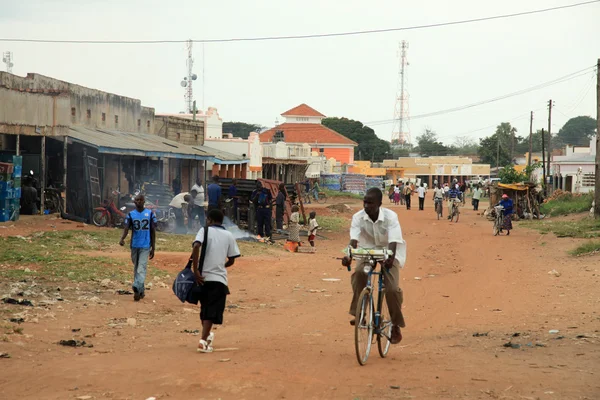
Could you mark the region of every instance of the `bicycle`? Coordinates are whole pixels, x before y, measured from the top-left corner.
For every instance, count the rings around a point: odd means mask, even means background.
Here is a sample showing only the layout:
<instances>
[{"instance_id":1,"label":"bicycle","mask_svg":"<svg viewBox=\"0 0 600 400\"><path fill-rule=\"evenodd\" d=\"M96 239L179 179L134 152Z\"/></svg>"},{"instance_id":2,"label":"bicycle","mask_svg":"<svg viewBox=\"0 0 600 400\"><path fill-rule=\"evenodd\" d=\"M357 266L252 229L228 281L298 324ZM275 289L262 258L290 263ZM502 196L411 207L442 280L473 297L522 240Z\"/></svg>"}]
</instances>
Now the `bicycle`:
<instances>
[{"instance_id":1,"label":"bicycle","mask_svg":"<svg viewBox=\"0 0 600 400\"><path fill-rule=\"evenodd\" d=\"M441 199L435 199L435 209L437 216L438 221L442 216L443 218L442 212L443 214L443 206L442 204L443 200Z\"/></svg>"},{"instance_id":2,"label":"bicycle","mask_svg":"<svg viewBox=\"0 0 600 400\"><path fill-rule=\"evenodd\" d=\"M453 220L456 224L458 222L460 214L459 205L461 203L461 199L456 198L454 199L453 199L451 212L450 219L451 223Z\"/></svg>"},{"instance_id":3,"label":"bicycle","mask_svg":"<svg viewBox=\"0 0 600 400\"><path fill-rule=\"evenodd\" d=\"M315 201L320 204L323 204L327 202L327 197L326 193L322 192L319 192L317 200L314 196L314 194L312 191L309 193L304 193L303 196L303 203L306 204Z\"/></svg>"},{"instance_id":4,"label":"bicycle","mask_svg":"<svg viewBox=\"0 0 600 400\"><path fill-rule=\"evenodd\" d=\"M383 272L375 272L377 264L384 268L383 264L388 257L393 253L387 249L355 249L348 247L347 254L351 259L356 258L363 261L367 261L364 265L364 273L368 275L367 284L361 293L358 300L355 318L355 348L357 359L360 365L365 365L368 359L374 337L376 336L379 354L383 359L387 356L391 342L392 323L387 303L385 300ZM372 279L373 275L379 275L377 291L378 292L377 303L377 309L375 309ZM348 264L348 272L352 269Z\"/></svg>"},{"instance_id":5,"label":"bicycle","mask_svg":"<svg viewBox=\"0 0 600 400\"><path fill-rule=\"evenodd\" d=\"M504 207L500 206L495 206L494 208L495 212L495 216L493 228L493 232L494 236L495 236L499 235L502 231L504 215L503 214Z\"/></svg>"}]
</instances>

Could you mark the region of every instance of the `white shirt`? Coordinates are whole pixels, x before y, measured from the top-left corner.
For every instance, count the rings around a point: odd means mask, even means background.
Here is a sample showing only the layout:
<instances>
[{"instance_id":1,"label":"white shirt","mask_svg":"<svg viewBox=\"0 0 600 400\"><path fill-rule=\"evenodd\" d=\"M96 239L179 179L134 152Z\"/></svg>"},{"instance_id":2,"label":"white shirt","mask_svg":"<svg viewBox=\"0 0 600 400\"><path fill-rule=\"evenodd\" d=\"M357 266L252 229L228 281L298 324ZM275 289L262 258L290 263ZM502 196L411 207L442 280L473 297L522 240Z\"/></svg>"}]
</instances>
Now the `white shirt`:
<instances>
[{"instance_id":1,"label":"white shirt","mask_svg":"<svg viewBox=\"0 0 600 400\"><path fill-rule=\"evenodd\" d=\"M309 222L308 236L310 236L312 234L316 234L316 231L319 226L318 222L316 221L316 217L315 219L311 219Z\"/></svg>"},{"instance_id":2,"label":"white shirt","mask_svg":"<svg viewBox=\"0 0 600 400\"><path fill-rule=\"evenodd\" d=\"M399 195L400 191L400 188L396 186L394 189L394 193L398 193Z\"/></svg>"},{"instance_id":3,"label":"white shirt","mask_svg":"<svg viewBox=\"0 0 600 400\"><path fill-rule=\"evenodd\" d=\"M434 198L443 199L444 192L443 189L439 188L435 188L434 191Z\"/></svg>"},{"instance_id":4,"label":"white shirt","mask_svg":"<svg viewBox=\"0 0 600 400\"><path fill-rule=\"evenodd\" d=\"M197 195L194 199L194 205L199 206L203 207L204 206L205 198L204 190L202 186L202 185L193 184L191 191L196 190L197 191Z\"/></svg>"},{"instance_id":5,"label":"white shirt","mask_svg":"<svg viewBox=\"0 0 600 400\"><path fill-rule=\"evenodd\" d=\"M190 193L184 192L175 196L172 200L169 205L170 207L174 207L180 209L181 209L183 204L187 204L187 203L184 198L185 196L189 194Z\"/></svg>"},{"instance_id":6,"label":"white shirt","mask_svg":"<svg viewBox=\"0 0 600 400\"><path fill-rule=\"evenodd\" d=\"M204 263L202 267L202 275L206 281L213 281L222 283L228 286L227 273L225 263L228 258L235 258L240 256L239 248L232 234L221 226L210 226L208 232L206 253ZM204 227L199 230L194 242L203 243L204 237Z\"/></svg>"},{"instance_id":7,"label":"white shirt","mask_svg":"<svg viewBox=\"0 0 600 400\"><path fill-rule=\"evenodd\" d=\"M391 210L381 207L377 221L373 222L363 209L355 214L352 219L350 234L351 240L358 240L358 247L367 248L382 247L387 248L390 243L397 242L396 253L396 259L400 263L400 267L403 268L406 260L406 242L403 240L402 233L397 214Z\"/></svg>"},{"instance_id":8,"label":"white shirt","mask_svg":"<svg viewBox=\"0 0 600 400\"><path fill-rule=\"evenodd\" d=\"M425 196L425 189L424 187L420 187L417 189L418 195L420 198L424 198Z\"/></svg>"},{"instance_id":9,"label":"white shirt","mask_svg":"<svg viewBox=\"0 0 600 400\"><path fill-rule=\"evenodd\" d=\"M449 190L450 190L448 186L444 186L444 189L443 189L445 193L449 192Z\"/></svg>"}]
</instances>

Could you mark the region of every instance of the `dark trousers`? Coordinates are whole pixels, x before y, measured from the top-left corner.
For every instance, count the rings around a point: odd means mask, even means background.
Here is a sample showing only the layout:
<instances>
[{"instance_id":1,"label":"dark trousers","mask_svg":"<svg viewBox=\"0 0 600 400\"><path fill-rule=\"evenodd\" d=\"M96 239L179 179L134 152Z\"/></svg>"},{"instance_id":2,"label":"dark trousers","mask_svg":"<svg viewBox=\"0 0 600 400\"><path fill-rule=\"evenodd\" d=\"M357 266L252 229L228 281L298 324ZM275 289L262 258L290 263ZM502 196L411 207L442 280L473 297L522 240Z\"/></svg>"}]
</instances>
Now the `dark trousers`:
<instances>
[{"instance_id":1,"label":"dark trousers","mask_svg":"<svg viewBox=\"0 0 600 400\"><path fill-rule=\"evenodd\" d=\"M175 229L175 233L187 233L187 231L185 227L185 222L184 217L183 210L178 208L174 208L175 219L176 225Z\"/></svg>"},{"instance_id":2,"label":"dark trousers","mask_svg":"<svg viewBox=\"0 0 600 400\"><path fill-rule=\"evenodd\" d=\"M406 206L407 210L410 210L411 204L411 196L412 195L408 194L406 196L405 194L405 198Z\"/></svg>"},{"instance_id":3,"label":"dark trousers","mask_svg":"<svg viewBox=\"0 0 600 400\"><path fill-rule=\"evenodd\" d=\"M425 198L419 197L419 210L424 210L424 202Z\"/></svg>"},{"instance_id":4,"label":"dark trousers","mask_svg":"<svg viewBox=\"0 0 600 400\"><path fill-rule=\"evenodd\" d=\"M259 208L257 211L257 227L258 235L262 237L271 237L271 224L272 212L270 208Z\"/></svg>"},{"instance_id":5,"label":"dark trousers","mask_svg":"<svg viewBox=\"0 0 600 400\"><path fill-rule=\"evenodd\" d=\"M277 207L276 210L276 229L280 230L284 229L283 228L284 211L283 207Z\"/></svg>"},{"instance_id":6,"label":"dark trousers","mask_svg":"<svg viewBox=\"0 0 600 400\"><path fill-rule=\"evenodd\" d=\"M200 223L200 227L205 225L205 216L204 207L198 206L199 205L194 205L190 208L190 212L188 220L188 229L192 229L193 227L193 221L197 215Z\"/></svg>"},{"instance_id":7,"label":"dark trousers","mask_svg":"<svg viewBox=\"0 0 600 400\"><path fill-rule=\"evenodd\" d=\"M475 211L478 211L479 201L479 199L473 199L473 206Z\"/></svg>"}]
</instances>

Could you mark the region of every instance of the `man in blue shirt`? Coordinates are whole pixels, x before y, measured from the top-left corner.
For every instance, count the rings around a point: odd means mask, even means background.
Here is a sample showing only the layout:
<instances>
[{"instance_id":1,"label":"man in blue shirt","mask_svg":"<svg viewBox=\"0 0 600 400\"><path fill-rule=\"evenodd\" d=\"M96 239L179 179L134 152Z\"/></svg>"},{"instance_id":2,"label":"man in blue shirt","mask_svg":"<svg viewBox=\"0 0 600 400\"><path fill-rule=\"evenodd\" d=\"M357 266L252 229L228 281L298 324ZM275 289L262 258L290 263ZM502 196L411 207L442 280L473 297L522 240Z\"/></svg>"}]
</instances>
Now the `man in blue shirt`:
<instances>
[{"instance_id":1,"label":"man in blue shirt","mask_svg":"<svg viewBox=\"0 0 600 400\"><path fill-rule=\"evenodd\" d=\"M219 185L219 176L215 174L212 178L213 182L207 187L208 203L208 211L215 209L221 209L222 193L221 187Z\"/></svg>"},{"instance_id":2,"label":"man in blue shirt","mask_svg":"<svg viewBox=\"0 0 600 400\"><path fill-rule=\"evenodd\" d=\"M251 202L254 203L256 211L257 227L258 235L262 237L266 237L269 241L271 237L272 208L273 198L270 189L263 187L261 182L257 180L256 183L256 188L251 195Z\"/></svg>"},{"instance_id":3,"label":"man in blue shirt","mask_svg":"<svg viewBox=\"0 0 600 400\"><path fill-rule=\"evenodd\" d=\"M456 183L453 182L447 194L448 198L448 219L451 219L452 213L452 206L455 201L461 200L461 193Z\"/></svg>"},{"instance_id":4,"label":"man in blue shirt","mask_svg":"<svg viewBox=\"0 0 600 400\"><path fill-rule=\"evenodd\" d=\"M237 220L238 197L237 192L237 180L233 178L231 186L228 189L228 197L233 203L233 220Z\"/></svg>"},{"instance_id":5,"label":"man in blue shirt","mask_svg":"<svg viewBox=\"0 0 600 400\"><path fill-rule=\"evenodd\" d=\"M128 214L125 220L125 227L119 245L124 246L126 238L130 229L132 230L131 247L131 256L134 267L134 279L132 287L134 292L134 301L138 301L145 296L145 282L148 259L153 259L155 250L155 229L157 222L155 214L150 210L144 208L145 200L144 195L140 194L135 197L134 201L136 208Z\"/></svg>"}]
</instances>

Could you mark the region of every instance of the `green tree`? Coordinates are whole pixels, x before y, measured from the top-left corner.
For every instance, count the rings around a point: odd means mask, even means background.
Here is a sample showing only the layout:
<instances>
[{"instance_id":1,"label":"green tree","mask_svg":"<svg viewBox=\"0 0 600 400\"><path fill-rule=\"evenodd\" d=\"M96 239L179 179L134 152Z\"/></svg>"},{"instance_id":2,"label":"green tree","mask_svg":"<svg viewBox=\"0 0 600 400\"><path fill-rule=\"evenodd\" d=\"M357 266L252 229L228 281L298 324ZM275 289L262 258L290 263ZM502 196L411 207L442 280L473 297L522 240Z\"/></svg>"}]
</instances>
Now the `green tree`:
<instances>
[{"instance_id":1,"label":"green tree","mask_svg":"<svg viewBox=\"0 0 600 400\"><path fill-rule=\"evenodd\" d=\"M436 132L431 129L427 128L422 134L416 138L418 145L416 150L422 155L433 156L442 156L447 155L453 151L438 140Z\"/></svg>"},{"instance_id":2,"label":"green tree","mask_svg":"<svg viewBox=\"0 0 600 400\"><path fill-rule=\"evenodd\" d=\"M459 136L455 138L454 143L451 145L451 149L454 154L463 156L474 155L478 154L479 146L475 140L466 136Z\"/></svg>"},{"instance_id":3,"label":"green tree","mask_svg":"<svg viewBox=\"0 0 600 400\"><path fill-rule=\"evenodd\" d=\"M562 145L587 146L591 138L595 135L596 127L596 120L588 116L580 116L569 119L559 131L557 137L558 142ZM553 148L555 147L553 142Z\"/></svg>"},{"instance_id":4,"label":"green tree","mask_svg":"<svg viewBox=\"0 0 600 400\"><path fill-rule=\"evenodd\" d=\"M327 127L358 143L358 145L355 149L355 160L368 160L376 162L380 162L387 158L391 158L392 154L390 148L390 143L377 137L373 129L367 126L362 124L362 122L345 118L339 118L326 118L322 120L322 124Z\"/></svg>"},{"instance_id":5,"label":"green tree","mask_svg":"<svg viewBox=\"0 0 600 400\"><path fill-rule=\"evenodd\" d=\"M487 163L493 166L497 166L508 165L512 163L511 156L511 136L513 132L516 133L516 129L512 127L510 123L504 122L497 126L495 134L480 140L480 146L478 150L478 153L483 163Z\"/></svg>"},{"instance_id":6,"label":"green tree","mask_svg":"<svg viewBox=\"0 0 600 400\"><path fill-rule=\"evenodd\" d=\"M231 133L235 137L241 138L246 140L251 132L259 132L265 128L260 125L254 124L250 124L242 122L223 122L223 133Z\"/></svg>"}]
</instances>

